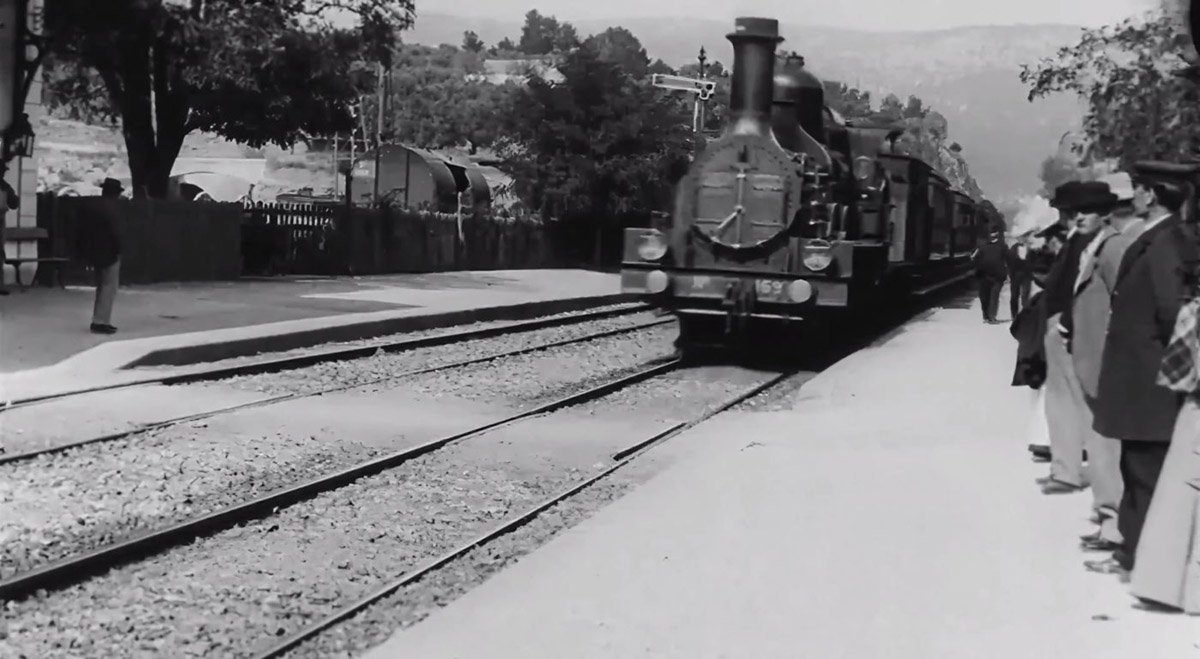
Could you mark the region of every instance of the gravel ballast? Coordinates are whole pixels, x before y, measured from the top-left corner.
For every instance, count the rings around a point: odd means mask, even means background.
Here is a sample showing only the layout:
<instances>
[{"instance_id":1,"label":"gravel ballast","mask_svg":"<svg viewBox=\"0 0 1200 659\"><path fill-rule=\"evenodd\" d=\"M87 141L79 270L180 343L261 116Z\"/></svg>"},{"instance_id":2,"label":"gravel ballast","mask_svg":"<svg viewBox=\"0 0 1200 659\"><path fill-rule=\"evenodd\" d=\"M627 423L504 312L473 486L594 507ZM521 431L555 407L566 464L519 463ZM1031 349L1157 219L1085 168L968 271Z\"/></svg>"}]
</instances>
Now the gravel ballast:
<instances>
[{"instance_id":1,"label":"gravel ballast","mask_svg":"<svg viewBox=\"0 0 1200 659\"><path fill-rule=\"evenodd\" d=\"M346 385L365 382L403 372L484 357L491 354L538 344L571 339L599 332L631 327L662 318L650 312L641 312L632 314L541 329L522 331L493 337L470 339L449 344L416 348L391 353L380 351L370 356L326 362L280 372L230 377L219 380L223 384L245 390L278 393L306 392L336 384ZM408 340L447 333L447 329L399 334L394 340ZM386 341L372 340L361 345L377 345ZM339 347L334 343L321 348ZM357 347L353 342L346 347ZM309 354L311 350L296 353ZM229 365L222 362L213 365Z\"/></svg>"},{"instance_id":2,"label":"gravel ballast","mask_svg":"<svg viewBox=\"0 0 1200 659\"><path fill-rule=\"evenodd\" d=\"M0 566L0 577L7 577L73 554L112 543L150 529L181 521L364 461L380 453L378 448L368 447L338 432L337 411L330 410L330 423L316 436L285 427L283 432L261 434L230 432L238 417L223 418L222 429L209 429L207 422L195 422L20 463L0 466ZM401 387L396 381L374 386L373 391L388 390L373 406L386 415L391 397L443 399L499 388L505 394L488 399L493 405L509 402L518 407L535 406L641 367L648 356L658 356L672 325L635 332L406 379ZM308 402L296 401L258 410L283 409L286 405L332 403L321 398ZM362 430L351 424L362 414L339 424L352 436ZM393 435L405 436L405 423L397 422ZM357 393L358 400L374 401L370 391ZM539 343L546 332L557 333L571 328L537 331ZM448 435L466 428L454 427L441 434Z\"/></svg>"},{"instance_id":3,"label":"gravel ballast","mask_svg":"<svg viewBox=\"0 0 1200 659\"><path fill-rule=\"evenodd\" d=\"M274 516L112 572L64 591L9 604L7 635L13 646L30 657L163 655L178 656L240 656L269 646L271 638L291 633L365 594L380 584L474 536L606 466L609 454L645 437L615 436L588 424L589 410L605 419L684 419L745 389L747 383L684 370L637 385L629 396L567 410L541 419L545 437L536 437L538 419L425 456L401 467L284 510ZM554 431L561 427L576 429L569 438ZM751 374L744 379L760 382L770 376ZM457 583L472 583L467 573Z\"/></svg>"}]
</instances>

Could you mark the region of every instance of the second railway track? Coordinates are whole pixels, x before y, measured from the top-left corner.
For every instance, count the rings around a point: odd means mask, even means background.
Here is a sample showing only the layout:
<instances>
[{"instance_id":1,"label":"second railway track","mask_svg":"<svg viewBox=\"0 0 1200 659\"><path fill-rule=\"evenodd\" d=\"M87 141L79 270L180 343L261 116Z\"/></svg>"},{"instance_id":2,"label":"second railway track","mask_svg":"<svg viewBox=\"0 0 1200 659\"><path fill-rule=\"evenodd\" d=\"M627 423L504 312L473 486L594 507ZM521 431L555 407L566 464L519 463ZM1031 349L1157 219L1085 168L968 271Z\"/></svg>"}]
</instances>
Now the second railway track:
<instances>
[{"instance_id":1,"label":"second railway track","mask_svg":"<svg viewBox=\"0 0 1200 659\"><path fill-rule=\"evenodd\" d=\"M39 594L36 601L16 603L10 638L37 655L39 647L22 640L31 616L52 615L61 629L69 629L77 617L67 609L114 609L123 648L163 652L202 651L227 656L278 655L403 586L532 519L545 510L623 466L643 450L779 382L785 375L751 374L731 383L727 374L706 380L670 361L524 413L475 430L486 435L431 454L435 446L418 447L425 457L409 456L401 473L380 474L312 499L295 508L280 509L280 501L258 501L258 514L272 517L171 552L58 593ZM158 631L168 615L182 621L211 604L227 611L229 629L202 633ZM571 435L583 419L594 418L610 424L620 417L614 410L640 406L640 415L674 405L674 411L653 413L656 423L638 422L619 434L599 428ZM290 560L269 557L295 551L303 562L332 560L329 574L297 570ZM559 454L546 476L525 473L548 454ZM158 606L152 610L126 599L130 587ZM78 580L79 565L62 568L60 587ZM99 646L77 648L106 655L111 640L100 635ZM251 628L266 636L284 637L284 643L254 641ZM25 581L24 589L52 585L44 579L41 584ZM276 585L255 591L254 581ZM454 443L460 438L447 437L438 446ZM523 425L497 430L520 419ZM403 579L385 578L398 572L406 575Z\"/></svg>"},{"instance_id":2,"label":"second railway track","mask_svg":"<svg viewBox=\"0 0 1200 659\"><path fill-rule=\"evenodd\" d=\"M516 348L495 350L467 359L449 360L433 366L413 368L366 379L314 387L306 391L295 391L216 406L208 409L130 425L120 430L73 438L55 438L41 446L31 445L12 451L11 446L15 444L11 418L0 426L4 436L0 440L0 465L22 462L46 455L50 455L93 444L119 440L135 435L241 410L380 384L426 373L463 367L645 329L670 323L671 319L661 318L565 338L541 342ZM353 349L354 358L367 358L381 353L395 353L445 346L454 346L455 342L478 341L502 335L512 336L568 324L556 318L552 324L541 321L535 326L512 326L438 335L380 346L364 353L358 348ZM628 309L572 316L573 324L581 327L586 323L628 315ZM276 372L272 370L253 370L227 375L233 377ZM186 382L208 381L229 370L209 371L203 380L193 379ZM339 352L336 361L347 362L353 358ZM173 380L167 380L159 384L181 385ZM43 420L43 410L39 410L39 420ZM329 359L310 363L325 363Z\"/></svg>"}]
</instances>

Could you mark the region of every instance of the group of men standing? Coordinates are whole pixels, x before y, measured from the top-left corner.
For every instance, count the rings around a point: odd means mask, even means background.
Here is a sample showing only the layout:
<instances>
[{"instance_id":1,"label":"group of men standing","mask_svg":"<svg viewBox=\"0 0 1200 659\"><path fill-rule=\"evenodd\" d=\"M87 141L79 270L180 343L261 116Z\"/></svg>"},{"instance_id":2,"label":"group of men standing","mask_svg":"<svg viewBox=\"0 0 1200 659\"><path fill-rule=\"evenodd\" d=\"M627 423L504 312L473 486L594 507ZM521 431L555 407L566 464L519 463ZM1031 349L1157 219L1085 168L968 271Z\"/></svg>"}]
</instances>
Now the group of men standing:
<instances>
[{"instance_id":1,"label":"group of men standing","mask_svg":"<svg viewBox=\"0 0 1200 659\"><path fill-rule=\"evenodd\" d=\"M1038 482L1045 494L1071 493L1091 486L1096 531L1081 538L1081 550L1111 552L1111 558L1083 563L1091 571L1128 577L1143 606L1200 611L1200 363L1200 332L1198 328L1200 252L1193 228L1186 225L1180 213L1192 192L1181 167L1160 163L1139 163L1133 177L1122 172L1096 181L1067 183L1057 188L1052 204L1061 213L1059 222L1038 233L1054 256L1047 273L1028 271L1042 288L1014 318L1012 332L1020 344L1013 384L1037 389L1049 445L1030 444L1035 457L1050 460L1050 474ZM1023 295L1015 280L1012 295L1015 309Z\"/></svg>"}]
</instances>

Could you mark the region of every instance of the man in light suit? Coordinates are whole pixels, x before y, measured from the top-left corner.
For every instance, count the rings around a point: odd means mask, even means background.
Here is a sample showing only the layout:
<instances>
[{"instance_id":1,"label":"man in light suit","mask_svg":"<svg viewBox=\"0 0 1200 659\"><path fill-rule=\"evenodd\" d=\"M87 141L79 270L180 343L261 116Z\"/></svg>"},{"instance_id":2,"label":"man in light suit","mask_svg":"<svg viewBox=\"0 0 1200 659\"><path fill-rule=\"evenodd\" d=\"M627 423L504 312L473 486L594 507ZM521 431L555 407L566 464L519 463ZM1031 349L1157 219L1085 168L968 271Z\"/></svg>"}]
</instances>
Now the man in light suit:
<instances>
[{"instance_id":1,"label":"man in light suit","mask_svg":"<svg viewBox=\"0 0 1200 659\"><path fill-rule=\"evenodd\" d=\"M1104 347L1095 408L1094 430L1104 436L1121 440L1120 467L1124 488L1117 518L1123 546L1108 560L1085 563L1090 571L1125 574L1135 566L1138 541L1171 438L1181 402L1179 394L1155 383L1185 290L1180 245L1184 239L1179 211L1188 194L1184 185L1167 180L1168 166L1152 163L1138 163L1135 181L1135 207L1147 215L1144 229L1125 251L1118 269L1113 292L1109 331Z\"/></svg>"},{"instance_id":2,"label":"man in light suit","mask_svg":"<svg viewBox=\"0 0 1200 659\"><path fill-rule=\"evenodd\" d=\"M1078 491L1086 486L1083 475L1083 452L1088 431L1084 424L1087 417L1087 406L1060 328L1063 317L1069 317L1074 287L1084 252L1095 237L1100 224L1100 212L1105 211L1116 201L1107 184L1100 182L1077 183L1068 208L1075 214L1074 226L1045 283L1047 326L1045 341L1047 372L1045 400L1051 452L1051 472L1049 477L1039 480L1044 494L1060 494Z\"/></svg>"},{"instance_id":3,"label":"man in light suit","mask_svg":"<svg viewBox=\"0 0 1200 659\"><path fill-rule=\"evenodd\" d=\"M1097 532L1081 537L1081 548L1091 551L1116 551L1122 540L1118 527L1118 508L1123 489L1119 465L1120 444L1118 440L1102 436L1093 429L1094 414L1101 361L1109 323L1111 293L1121 258L1130 243L1141 233L1142 221L1136 214L1133 204L1134 190L1129 174L1121 173L1102 178L1117 197L1097 236L1084 252L1075 285L1071 311L1062 321L1064 333L1085 404L1080 409L1083 422L1084 444L1088 454L1086 473L1092 489L1094 517L1099 527Z\"/></svg>"}]
</instances>

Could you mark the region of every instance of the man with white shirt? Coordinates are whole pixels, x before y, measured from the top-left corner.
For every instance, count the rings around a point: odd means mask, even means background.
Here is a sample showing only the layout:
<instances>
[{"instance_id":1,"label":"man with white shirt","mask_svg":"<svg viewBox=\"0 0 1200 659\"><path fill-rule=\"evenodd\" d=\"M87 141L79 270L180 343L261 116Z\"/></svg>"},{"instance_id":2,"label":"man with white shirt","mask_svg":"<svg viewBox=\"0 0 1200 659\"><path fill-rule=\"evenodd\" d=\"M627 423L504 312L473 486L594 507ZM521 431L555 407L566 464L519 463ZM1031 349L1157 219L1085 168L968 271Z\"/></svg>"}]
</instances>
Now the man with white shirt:
<instances>
[{"instance_id":1,"label":"man with white shirt","mask_svg":"<svg viewBox=\"0 0 1200 659\"><path fill-rule=\"evenodd\" d=\"M1118 523L1123 543L1110 560L1086 563L1088 570L1109 573L1125 574L1135 565L1137 544L1171 438L1181 402L1179 394L1155 383L1167 344L1170 339L1185 290L1179 246L1182 241L1182 221L1178 214L1187 194L1182 184L1169 180L1170 164L1139 163L1136 169L1134 206L1148 217L1141 233L1125 250L1116 274L1111 301L1111 315L1100 368L1093 427L1100 435L1121 440L1120 470L1124 488L1119 508Z\"/></svg>"},{"instance_id":2,"label":"man with white shirt","mask_svg":"<svg viewBox=\"0 0 1200 659\"><path fill-rule=\"evenodd\" d=\"M1030 255L1029 242L1034 230L1031 229L1018 237L1007 253L1007 260L1010 295L1009 299L1011 318L1015 319L1021 310L1027 306L1031 292L1032 276L1033 267L1030 261Z\"/></svg>"}]
</instances>

